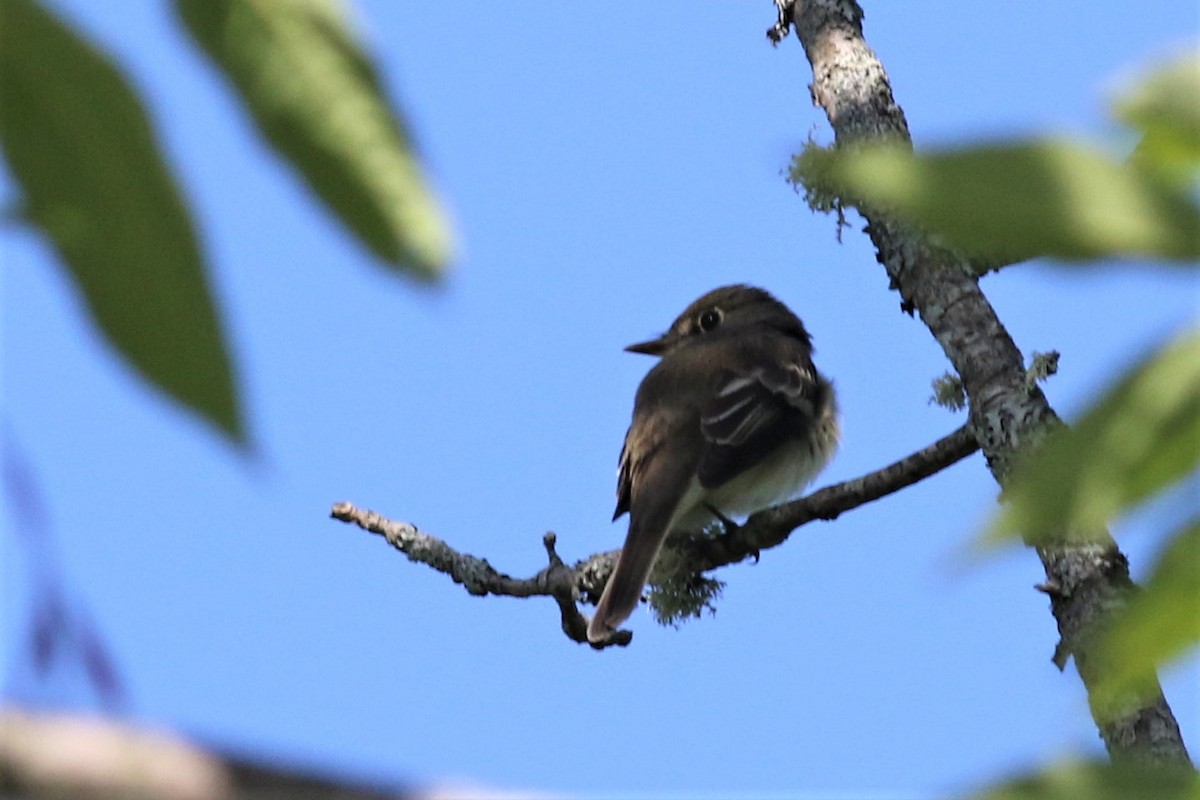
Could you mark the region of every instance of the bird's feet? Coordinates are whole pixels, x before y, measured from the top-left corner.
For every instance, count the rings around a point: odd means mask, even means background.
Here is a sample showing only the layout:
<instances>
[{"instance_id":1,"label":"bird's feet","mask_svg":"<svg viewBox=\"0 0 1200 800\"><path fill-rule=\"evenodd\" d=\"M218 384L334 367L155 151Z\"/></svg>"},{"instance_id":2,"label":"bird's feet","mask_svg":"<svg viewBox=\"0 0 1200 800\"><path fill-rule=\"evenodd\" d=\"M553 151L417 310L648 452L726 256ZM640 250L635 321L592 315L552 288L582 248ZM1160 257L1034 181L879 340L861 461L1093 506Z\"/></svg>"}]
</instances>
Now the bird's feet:
<instances>
[{"instance_id":1,"label":"bird's feet","mask_svg":"<svg viewBox=\"0 0 1200 800\"><path fill-rule=\"evenodd\" d=\"M719 509L713 505L705 503L704 507L720 522L727 533L734 533L741 527L738 523L728 517Z\"/></svg>"},{"instance_id":2,"label":"bird's feet","mask_svg":"<svg viewBox=\"0 0 1200 800\"><path fill-rule=\"evenodd\" d=\"M705 504L705 508L722 524L724 531L724 535L729 536L735 535L743 526L731 519L713 505L709 504ZM754 557L754 562L758 563L760 556L760 552L756 549L752 549L749 554Z\"/></svg>"}]
</instances>

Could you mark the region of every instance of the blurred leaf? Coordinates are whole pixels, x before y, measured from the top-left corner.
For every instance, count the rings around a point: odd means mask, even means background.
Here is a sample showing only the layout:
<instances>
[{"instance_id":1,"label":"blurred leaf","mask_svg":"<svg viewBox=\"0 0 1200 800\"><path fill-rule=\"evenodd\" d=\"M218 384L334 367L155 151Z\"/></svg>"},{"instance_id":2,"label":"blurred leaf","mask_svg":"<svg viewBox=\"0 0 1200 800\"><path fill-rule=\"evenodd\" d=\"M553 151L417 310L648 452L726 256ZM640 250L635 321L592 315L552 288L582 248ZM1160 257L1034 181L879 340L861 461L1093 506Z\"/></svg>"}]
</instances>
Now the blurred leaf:
<instances>
[{"instance_id":1,"label":"blurred leaf","mask_svg":"<svg viewBox=\"0 0 1200 800\"><path fill-rule=\"evenodd\" d=\"M1128 89L1115 103L1115 112L1118 117L1141 133L1142 138L1133 156L1134 161L1183 187L1194 179L1200 166L1200 53L1193 52L1177 59L1153 72Z\"/></svg>"},{"instance_id":2,"label":"blurred leaf","mask_svg":"<svg viewBox=\"0 0 1200 800\"><path fill-rule=\"evenodd\" d=\"M451 242L448 223L426 184L403 124L390 109L373 66L359 48L333 0L176 0L176 8L192 35L235 86L267 141L301 173L312 189L377 256L425 279L438 277L448 261Z\"/></svg>"},{"instance_id":3,"label":"blurred leaf","mask_svg":"<svg viewBox=\"0 0 1200 800\"><path fill-rule=\"evenodd\" d=\"M902 148L879 146L848 150L817 157L829 161L814 168L849 196L898 212L946 237L964 252L998 256L1004 263L1042 256L1070 259L1092 259L1113 256L1145 256L1184 262L1200 258L1200 209L1181 191L1145 172L1076 142L1035 140L913 156Z\"/></svg>"},{"instance_id":4,"label":"blurred leaf","mask_svg":"<svg viewBox=\"0 0 1200 800\"><path fill-rule=\"evenodd\" d=\"M1200 518L1196 518L1170 538L1142 591L1133 597L1129 605L1115 621L1105 640L1102 654L1112 666L1111 692L1120 694L1128 683L1153 672L1159 665L1182 654L1200 641Z\"/></svg>"},{"instance_id":5,"label":"blurred leaf","mask_svg":"<svg viewBox=\"0 0 1200 800\"><path fill-rule=\"evenodd\" d=\"M1074 762L1049 769L1038 774L1014 779L972 796L975 800L1200 800L1200 785L1193 771L1154 769L1142 766L1126 765L1114 766L1108 763L1092 762Z\"/></svg>"},{"instance_id":6,"label":"blurred leaf","mask_svg":"<svg viewBox=\"0 0 1200 800\"><path fill-rule=\"evenodd\" d=\"M133 91L110 61L35 3L25 0L0 0L0 139L10 170L23 192L23 215L48 236L82 291L92 315L108 340L154 383L240 441L244 436L227 350L206 281L202 259L188 212L157 148L150 126Z\"/></svg>"},{"instance_id":7,"label":"blurred leaf","mask_svg":"<svg viewBox=\"0 0 1200 800\"><path fill-rule=\"evenodd\" d=\"M1057 538L1065 532L1094 530L1115 515L1163 489L1192 471L1200 459L1200 331L1193 331L1174 340L1129 371L1073 428L1054 432L1015 477L1006 493L1006 503L985 537L993 540L1023 534L1033 542Z\"/></svg>"}]
</instances>

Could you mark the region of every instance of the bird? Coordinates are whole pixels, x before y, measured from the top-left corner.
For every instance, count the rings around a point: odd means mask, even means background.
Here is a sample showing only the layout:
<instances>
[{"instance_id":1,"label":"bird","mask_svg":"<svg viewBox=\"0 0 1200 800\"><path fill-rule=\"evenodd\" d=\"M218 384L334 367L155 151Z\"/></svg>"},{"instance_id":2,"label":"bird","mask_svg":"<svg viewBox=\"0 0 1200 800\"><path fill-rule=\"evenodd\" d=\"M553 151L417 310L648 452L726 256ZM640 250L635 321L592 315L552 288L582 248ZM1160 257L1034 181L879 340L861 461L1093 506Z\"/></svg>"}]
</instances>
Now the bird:
<instances>
[{"instance_id":1,"label":"bird","mask_svg":"<svg viewBox=\"0 0 1200 800\"><path fill-rule=\"evenodd\" d=\"M664 543L672 532L695 531L717 519L727 523L731 515L748 514L794 497L825 467L837 449L840 433L834 385L814 367L812 339L799 317L764 289L738 284L716 288L693 301L660 337L625 347L626 351L660 358L637 387L632 418L619 458L615 520L629 512L629 525L624 544L587 628L587 640L594 646L603 647L636 607Z\"/></svg>"}]
</instances>

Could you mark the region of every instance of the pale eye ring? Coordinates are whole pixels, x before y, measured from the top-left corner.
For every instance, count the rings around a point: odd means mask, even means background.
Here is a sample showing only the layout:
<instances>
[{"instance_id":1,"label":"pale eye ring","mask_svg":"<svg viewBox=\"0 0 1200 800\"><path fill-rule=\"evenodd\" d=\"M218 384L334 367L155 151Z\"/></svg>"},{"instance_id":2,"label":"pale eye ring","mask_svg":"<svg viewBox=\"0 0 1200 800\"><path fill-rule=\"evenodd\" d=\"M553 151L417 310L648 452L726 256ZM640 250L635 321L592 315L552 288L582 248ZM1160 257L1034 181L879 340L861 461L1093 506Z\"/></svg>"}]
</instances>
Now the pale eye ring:
<instances>
[{"instance_id":1,"label":"pale eye ring","mask_svg":"<svg viewBox=\"0 0 1200 800\"><path fill-rule=\"evenodd\" d=\"M698 319L698 323L701 331L708 332L718 327L722 320L723 316L720 308L711 308L701 313Z\"/></svg>"}]
</instances>

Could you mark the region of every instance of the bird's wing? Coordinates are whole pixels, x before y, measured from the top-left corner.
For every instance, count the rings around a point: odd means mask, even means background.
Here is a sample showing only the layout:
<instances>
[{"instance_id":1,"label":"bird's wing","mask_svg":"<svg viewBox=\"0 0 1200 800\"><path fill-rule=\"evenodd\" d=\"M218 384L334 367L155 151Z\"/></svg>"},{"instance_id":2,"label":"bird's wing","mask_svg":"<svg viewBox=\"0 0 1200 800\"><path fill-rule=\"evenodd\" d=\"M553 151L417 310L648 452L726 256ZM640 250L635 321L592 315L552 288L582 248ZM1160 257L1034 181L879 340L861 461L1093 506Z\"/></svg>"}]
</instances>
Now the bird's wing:
<instances>
[{"instance_id":1,"label":"bird's wing","mask_svg":"<svg viewBox=\"0 0 1200 800\"><path fill-rule=\"evenodd\" d=\"M672 384L664 384L664 381L680 382L680 371L666 372L657 367L647 375L639 389L634 416L624 441L618 465L617 498L614 520L629 510L634 502L634 487L646 487L645 477L652 473L661 474L662 469L679 469L691 475L699 458L702 446L693 432L696 428L699 411L693 404L683 402ZM667 465L657 463L669 451L671 464ZM681 380L685 384L693 380L689 373L684 373ZM665 498L661 501L672 503L678 498Z\"/></svg>"},{"instance_id":2,"label":"bird's wing","mask_svg":"<svg viewBox=\"0 0 1200 800\"><path fill-rule=\"evenodd\" d=\"M614 521L629 510L631 501L633 480L636 468L629 444L629 432L623 444L618 465L617 498L616 507L613 516Z\"/></svg>"},{"instance_id":3,"label":"bird's wing","mask_svg":"<svg viewBox=\"0 0 1200 800\"><path fill-rule=\"evenodd\" d=\"M760 462L784 439L802 436L815 424L822 388L811 363L789 362L760 364L747 371L724 374L701 416L701 430L707 442L698 470L699 483L705 488L718 487Z\"/></svg>"}]
</instances>

